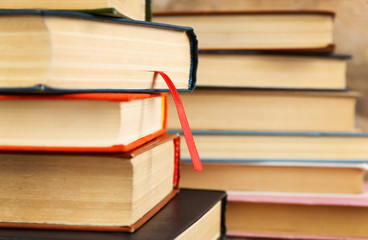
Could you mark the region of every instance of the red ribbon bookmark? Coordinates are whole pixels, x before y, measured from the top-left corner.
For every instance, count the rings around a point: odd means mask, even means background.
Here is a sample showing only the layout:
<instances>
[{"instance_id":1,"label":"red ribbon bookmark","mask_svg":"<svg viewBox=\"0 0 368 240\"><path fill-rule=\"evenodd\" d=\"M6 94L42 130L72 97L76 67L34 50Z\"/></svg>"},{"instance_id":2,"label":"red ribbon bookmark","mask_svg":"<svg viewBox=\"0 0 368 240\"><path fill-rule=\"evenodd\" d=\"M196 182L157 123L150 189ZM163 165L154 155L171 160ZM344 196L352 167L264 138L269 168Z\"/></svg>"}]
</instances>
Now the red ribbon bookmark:
<instances>
[{"instance_id":1,"label":"red ribbon bookmark","mask_svg":"<svg viewBox=\"0 0 368 240\"><path fill-rule=\"evenodd\" d=\"M155 71L155 73L157 73L161 75L161 76L165 81L170 91L177 109L178 114L182 129L189 151L193 164L195 171L203 171L203 167L195 144L189 124L186 115L183 105L178 92L174 84L170 78L163 72L159 71Z\"/></svg>"}]
</instances>

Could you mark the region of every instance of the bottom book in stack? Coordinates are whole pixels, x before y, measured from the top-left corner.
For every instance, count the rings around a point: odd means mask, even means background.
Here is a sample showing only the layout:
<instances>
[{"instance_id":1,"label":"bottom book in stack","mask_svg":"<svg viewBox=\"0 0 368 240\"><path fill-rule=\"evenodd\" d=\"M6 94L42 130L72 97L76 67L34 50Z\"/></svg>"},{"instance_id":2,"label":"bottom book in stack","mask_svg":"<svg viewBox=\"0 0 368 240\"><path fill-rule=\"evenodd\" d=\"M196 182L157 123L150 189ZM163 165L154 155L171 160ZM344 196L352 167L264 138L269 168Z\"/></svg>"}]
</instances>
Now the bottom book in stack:
<instances>
[{"instance_id":1,"label":"bottom book in stack","mask_svg":"<svg viewBox=\"0 0 368 240\"><path fill-rule=\"evenodd\" d=\"M129 152L119 153L55 152L5 152L0 152L0 227L11 228L68 229L79 230L134 231L161 209L178 192L179 158L179 137L175 134L167 134L159 137Z\"/></svg>"},{"instance_id":2,"label":"bottom book in stack","mask_svg":"<svg viewBox=\"0 0 368 240\"><path fill-rule=\"evenodd\" d=\"M237 237L267 238L271 239L275 238L298 239L334 239L357 240L368 239L368 197L367 193L359 195L324 195L302 194L260 193L250 192L246 193L229 193L228 197L229 203L226 216L227 218L228 236Z\"/></svg>"},{"instance_id":3,"label":"bottom book in stack","mask_svg":"<svg viewBox=\"0 0 368 240\"><path fill-rule=\"evenodd\" d=\"M70 240L74 239L85 240L119 240L145 240L149 239L166 240L186 240L199 239L203 240L220 239L224 239L225 233L225 225L224 218L226 202L226 194L222 191L211 191L201 190L181 189L179 193L165 206L157 213L143 226L139 230L134 233L114 232L101 232L48 230L24 229L0 229L0 239L8 240L13 239L25 239Z\"/></svg>"}]
</instances>

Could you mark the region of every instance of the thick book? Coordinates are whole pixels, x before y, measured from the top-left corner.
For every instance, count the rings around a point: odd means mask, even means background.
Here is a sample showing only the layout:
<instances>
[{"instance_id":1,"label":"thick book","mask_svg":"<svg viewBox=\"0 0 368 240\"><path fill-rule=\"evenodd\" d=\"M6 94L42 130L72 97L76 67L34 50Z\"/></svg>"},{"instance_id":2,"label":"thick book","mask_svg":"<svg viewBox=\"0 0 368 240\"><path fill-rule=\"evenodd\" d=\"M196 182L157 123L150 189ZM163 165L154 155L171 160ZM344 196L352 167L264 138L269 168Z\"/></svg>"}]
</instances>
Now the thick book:
<instances>
[{"instance_id":1,"label":"thick book","mask_svg":"<svg viewBox=\"0 0 368 240\"><path fill-rule=\"evenodd\" d=\"M330 240L335 239L358 240L368 239L368 194L354 195L332 195L288 194L270 193L266 194L246 192L242 193L228 193L228 206L226 214L228 234L229 236L238 237L277 239L321 239Z\"/></svg>"},{"instance_id":2,"label":"thick book","mask_svg":"<svg viewBox=\"0 0 368 240\"><path fill-rule=\"evenodd\" d=\"M2 55L0 62L0 91L16 91L20 92L31 91L40 93L47 92L120 92L124 91L137 92L168 91L168 87L163 79L156 71L164 72L173 79L174 84L179 91L191 91L195 86L198 57L196 37L192 28L110 17L78 12L51 10L0 10L0 47Z\"/></svg>"},{"instance_id":3,"label":"thick book","mask_svg":"<svg viewBox=\"0 0 368 240\"><path fill-rule=\"evenodd\" d=\"M75 230L118 231L126 231L133 232L149 219L171 199L178 192L179 170L179 139L176 134L164 135L132 151L125 153L69 153L29 152L0 152L0 199L2 203L0 207L0 227L11 228L66 229Z\"/></svg>"},{"instance_id":4,"label":"thick book","mask_svg":"<svg viewBox=\"0 0 368 240\"><path fill-rule=\"evenodd\" d=\"M319 193L342 194L358 194L363 192L364 178L367 168L365 163L345 164L310 163L290 162L230 162L226 161L208 162L203 162L204 172L193 172L191 164L187 162L182 162L181 167L181 187L200 189L209 189L231 191L247 191L297 193Z\"/></svg>"},{"instance_id":5,"label":"thick book","mask_svg":"<svg viewBox=\"0 0 368 240\"><path fill-rule=\"evenodd\" d=\"M45 9L64 10L87 11L99 14L115 14L118 16L123 16L134 19L139 20L150 20L151 16L151 0L139 0L141 1L133 0L92 0L66 0L62 1L56 0L50 0L46 1L38 0L12 0L8 1L0 1L0 9Z\"/></svg>"},{"instance_id":6,"label":"thick book","mask_svg":"<svg viewBox=\"0 0 368 240\"><path fill-rule=\"evenodd\" d=\"M85 240L103 240L107 239L114 240L142 240L153 239L168 240L179 239L184 240L201 239L205 240L220 239L224 239L225 235L225 219L226 197L225 192L219 191L180 189L180 191L172 200L139 229L135 233L99 232L65 231L38 230L32 229L0 229L0 239L25 239L70 240L74 239Z\"/></svg>"},{"instance_id":7,"label":"thick book","mask_svg":"<svg viewBox=\"0 0 368 240\"><path fill-rule=\"evenodd\" d=\"M42 151L91 152L114 152L129 151L152 139L165 133L166 129L167 93L138 94L130 93L81 93L79 94L44 95L0 95L0 150L7 151Z\"/></svg>"},{"instance_id":8,"label":"thick book","mask_svg":"<svg viewBox=\"0 0 368 240\"><path fill-rule=\"evenodd\" d=\"M319 55L313 54L271 53L251 51L219 51L214 50L210 51L199 51L200 66L198 69L198 80L196 85L199 87L232 87L255 88L301 89L342 90L348 88L346 76L347 62L352 57L348 55L328 54Z\"/></svg>"},{"instance_id":9,"label":"thick book","mask_svg":"<svg viewBox=\"0 0 368 240\"><path fill-rule=\"evenodd\" d=\"M255 11L233 12L188 12L160 13L154 14L153 19L154 22L168 23L193 27L195 29L199 39L199 49L204 50L222 49L243 50L291 51L310 52L331 52L334 48L333 29L334 31L334 13L326 11L290 11Z\"/></svg>"},{"instance_id":10,"label":"thick book","mask_svg":"<svg viewBox=\"0 0 368 240\"><path fill-rule=\"evenodd\" d=\"M285 162L320 163L364 163L368 162L368 132L308 132L250 131L193 131L193 136L200 154L202 162L214 163L219 162L241 163L252 162ZM185 162L190 161L190 156L186 145L181 145L181 159ZM179 132L183 138L181 131L170 131L167 132ZM216 152L213 146L216 146Z\"/></svg>"},{"instance_id":11,"label":"thick book","mask_svg":"<svg viewBox=\"0 0 368 240\"><path fill-rule=\"evenodd\" d=\"M184 106L188 106L186 109L186 113L190 122L192 130L241 131L306 131L310 132L315 131L332 131L343 132L356 131L355 122L355 109L357 93L349 91L320 91L268 90L256 90L219 88L217 89L212 88L204 89L199 87L192 93L182 93L181 98ZM179 120L175 114L175 107L173 101L169 98L168 111L168 129L173 130L180 130Z\"/></svg>"}]
</instances>

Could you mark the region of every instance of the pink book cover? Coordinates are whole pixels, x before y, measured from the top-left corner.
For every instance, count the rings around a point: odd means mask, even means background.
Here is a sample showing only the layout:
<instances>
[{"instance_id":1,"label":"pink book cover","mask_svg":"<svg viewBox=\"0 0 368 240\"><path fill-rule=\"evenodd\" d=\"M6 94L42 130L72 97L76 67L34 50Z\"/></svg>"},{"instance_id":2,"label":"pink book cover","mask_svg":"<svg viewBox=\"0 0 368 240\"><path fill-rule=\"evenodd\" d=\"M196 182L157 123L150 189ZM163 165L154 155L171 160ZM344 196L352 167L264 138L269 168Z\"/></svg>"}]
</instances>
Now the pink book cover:
<instances>
[{"instance_id":1,"label":"pink book cover","mask_svg":"<svg viewBox=\"0 0 368 240\"><path fill-rule=\"evenodd\" d=\"M259 203L289 204L317 205L340 206L366 207L368 207L368 193L366 192L362 194L312 194L290 194L268 193L261 193L257 192L253 193L232 192L228 192L228 201L254 202Z\"/></svg>"},{"instance_id":2,"label":"pink book cover","mask_svg":"<svg viewBox=\"0 0 368 240\"><path fill-rule=\"evenodd\" d=\"M289 239L308 240L367 240L367 238L358 238L340 237L335 237L315 236L306 236L286 235L276 235L266 234L248 233L228 232L227 231L227 236L234 237L242 237L253 238L272 239Z\"/></svg>"}]
</instances>

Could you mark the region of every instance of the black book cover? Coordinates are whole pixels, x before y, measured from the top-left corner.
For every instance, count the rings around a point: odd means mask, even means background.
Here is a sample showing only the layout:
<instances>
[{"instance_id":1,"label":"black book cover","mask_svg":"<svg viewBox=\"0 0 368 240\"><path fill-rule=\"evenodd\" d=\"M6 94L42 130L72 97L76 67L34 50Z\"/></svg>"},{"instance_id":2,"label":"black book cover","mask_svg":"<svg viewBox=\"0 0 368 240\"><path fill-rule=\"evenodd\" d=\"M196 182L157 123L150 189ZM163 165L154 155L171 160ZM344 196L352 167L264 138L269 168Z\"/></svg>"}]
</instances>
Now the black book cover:
<instances>
[{"instance_id":1,"label":"black book cover","mask_svg":"<svg viewBox=\"0 0 368 240\"><path fill-rule=\"evenodd\" d=\"M181 189L179 193L161 210L157 214L138 230L134 233L118 232L100 232L78 231L50 230L22 229L0 229L0 240L13 240L17 239L32 240L38 239L45 240L72 240L76 239L81 240L142 240L152 239L159 240L163 240L174 239L202 217L206 213L220 201L222 202L222 209L221 234L220 239L224 239L226 230L225 225L226 192L220 191L198 190L185 189Z\"/></svg>"}]
</instances>

